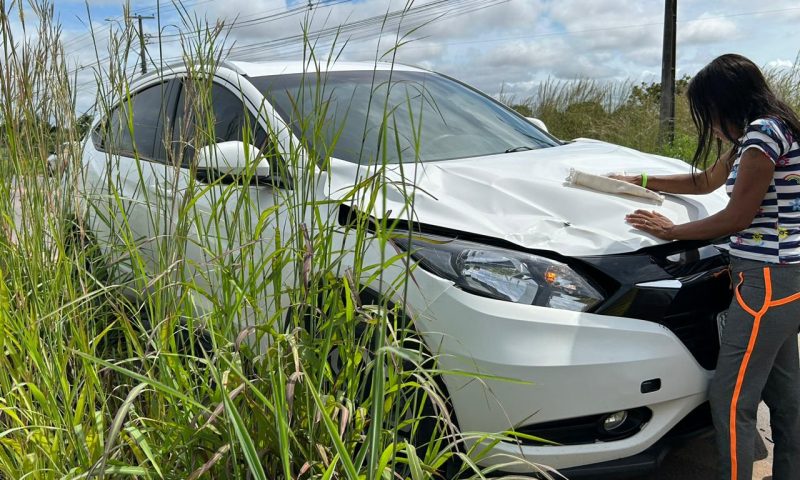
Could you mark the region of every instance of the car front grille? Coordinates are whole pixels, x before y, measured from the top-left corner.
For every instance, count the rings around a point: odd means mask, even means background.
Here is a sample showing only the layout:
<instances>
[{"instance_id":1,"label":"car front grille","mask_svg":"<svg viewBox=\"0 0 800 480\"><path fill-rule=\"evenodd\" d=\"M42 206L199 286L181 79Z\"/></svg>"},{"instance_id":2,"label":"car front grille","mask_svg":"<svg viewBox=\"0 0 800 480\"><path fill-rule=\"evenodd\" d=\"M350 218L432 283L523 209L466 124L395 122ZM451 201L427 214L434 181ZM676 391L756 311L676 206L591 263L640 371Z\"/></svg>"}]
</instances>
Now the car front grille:
<instances>
[{"instance_id":1,"label":"car front grille","mask_svg":"<svg viewBox=\"0 0 800 480\"><path fill-rule=\"evenodd\" d=\"M715 369L719 348L716 316L729 307L732 296L727 254L718 252L711 246L686 248L675 253L675 248L681 245L671 245L672 251L657 251L620 256L610 259L595 257L589 260L594 267L619 283L616 291L596 313L640 319L659 323L670 329L681 341L703 368L711 370Z\"/></svg>"},{"instance_id":2,"label":"car front grille","mask_svg":"<svg viewBox=\"0 0 800 480\"><path fill-rule=\"evenodd\" d=\"M709 370L715 369L719 350L719 338L716 319L718 314L728 308L732 297L730 271L728 265L728 257L726 252L720 253L710 246L694 249L690 249L678 254L662 258L660 262L666 271L678 279L683 284L659 323L665 325L680 339L702 367Z\"/></svg>"},{"instance_id":3,"label":"car front grille","mask_svg":"<svg viewBox=\"0 0 800 480\"><path fill-rule=\"evenodd\" d=\"M659 322L669 328L683 343L703 368L710 370L715 369L719 349L717 325L716 318L718 313L728 308L731 296L730 285L730 279L727 268L722 267L704 273L689 280L682 280L683 285L673 300L665 315Z\"/></svg>"}]
</instances>

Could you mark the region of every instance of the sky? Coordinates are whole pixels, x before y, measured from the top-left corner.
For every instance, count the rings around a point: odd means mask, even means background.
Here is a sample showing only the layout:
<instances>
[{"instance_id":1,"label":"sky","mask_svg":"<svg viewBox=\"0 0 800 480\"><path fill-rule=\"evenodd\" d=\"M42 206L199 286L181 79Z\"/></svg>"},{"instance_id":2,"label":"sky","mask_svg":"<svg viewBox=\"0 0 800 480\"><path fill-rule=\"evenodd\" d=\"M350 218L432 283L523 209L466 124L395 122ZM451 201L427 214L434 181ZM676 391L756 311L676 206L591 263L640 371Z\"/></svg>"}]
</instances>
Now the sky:
<instances>
[{"instance_id":1,"label":"sky","mask_svg":"<svg viewBox=\"0 0 800 480\"><path fill-rule=\"evenodd\" d=\"M151 0L136 0L130 3L130 13L158 16L143 21L151 62L159 62L159 52L167 59L181 56L180 32L189 37L203 25L223 24L229 60L302 59L301 35L304 29L318 42L315 51L323 57L332 51L333 31L341 27L334 49L340 60L360 60L391 59L392 49L401 37L402 45L394 52L398 62L421 66L452 76L493 96L501 92L522 100L535 94L537 87L547 79L566 80L589 78L604 82L625 81L634 83L660 81L664 0L417 0L410 4L405 0L186 0L177 9L175 3ZM678 0L677 51L677 76L692 75L719 54L734 52L743 54L765 68L793 68L800 48L797 26L800 22L800 4L795 0L756 2L749 0ZM78 110L89 108L95 93L93 88L95 68L106 63L105 45L110 34L124 28L123 4L116 0L55 0L54 9L62 26L67 57L78 80ZM128 66L134 71L139 49L136 43ZM95 53L90 30L97 40L99 54ZM318 31L330 32L317 38Z\"/></svg>"}]
</instances>

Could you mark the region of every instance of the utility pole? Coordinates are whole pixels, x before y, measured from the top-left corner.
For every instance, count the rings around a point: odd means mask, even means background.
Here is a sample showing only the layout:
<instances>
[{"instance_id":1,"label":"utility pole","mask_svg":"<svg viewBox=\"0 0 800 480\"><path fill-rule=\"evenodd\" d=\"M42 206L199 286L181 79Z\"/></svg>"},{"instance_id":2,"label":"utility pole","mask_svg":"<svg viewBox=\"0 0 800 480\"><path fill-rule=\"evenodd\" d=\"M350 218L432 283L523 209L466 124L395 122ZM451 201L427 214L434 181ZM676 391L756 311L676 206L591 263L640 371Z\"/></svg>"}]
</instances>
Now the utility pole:
<instances>
[{"instance_id":1,"label":"utility pole","mask_svg":"<svg viewBox=\"0 0 800 480\"><path fill-rule=\"evenodd\" d=\"M659 143L662 146L673 143L674 138L675 108L675 78L676 46L677 0L665 0L665 7L663 41L662 68L659 137Z\"/></svg>"},{"instance_id":2,"label":"utility pole","mask_svg":"<svg viewBox=\"0 0 800 480\"><path fill-rule=\"evenodd\" d=\"M140 44L140 61L142 74L147 74L146 50L145 43L145 38L143 30L143 19L152 19L156 18L152 15L148 16L143 16L140 14L138 15L130 16L126 17L127 20L138 19L138 33Z\"/></svg>"}]
</instances>

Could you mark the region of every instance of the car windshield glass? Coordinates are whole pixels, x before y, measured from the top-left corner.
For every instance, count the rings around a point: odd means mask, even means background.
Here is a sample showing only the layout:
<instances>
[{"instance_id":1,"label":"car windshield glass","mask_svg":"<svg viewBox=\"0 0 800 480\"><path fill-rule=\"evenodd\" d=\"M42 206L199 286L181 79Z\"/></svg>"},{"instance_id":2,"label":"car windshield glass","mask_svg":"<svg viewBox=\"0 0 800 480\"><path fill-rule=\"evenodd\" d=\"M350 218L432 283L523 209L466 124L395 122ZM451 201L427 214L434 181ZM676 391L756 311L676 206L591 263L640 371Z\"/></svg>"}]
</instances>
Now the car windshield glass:
<instances>
[{"instance_id":1,"label":"car windshield glass","mask_svg":"<svg viewBox=\"0 0 800 480\"><path fill-rule=\"evenodd\" d=\"M401 71L346 71L317 74L293 74L257 77L250 79L304 143L319 156L330 156L351 162L363 164L432 161L499 154L555 146L559 143L535 127L522 117L496 101L458 82L434 73Z\"/></svg>"}]
</instances>

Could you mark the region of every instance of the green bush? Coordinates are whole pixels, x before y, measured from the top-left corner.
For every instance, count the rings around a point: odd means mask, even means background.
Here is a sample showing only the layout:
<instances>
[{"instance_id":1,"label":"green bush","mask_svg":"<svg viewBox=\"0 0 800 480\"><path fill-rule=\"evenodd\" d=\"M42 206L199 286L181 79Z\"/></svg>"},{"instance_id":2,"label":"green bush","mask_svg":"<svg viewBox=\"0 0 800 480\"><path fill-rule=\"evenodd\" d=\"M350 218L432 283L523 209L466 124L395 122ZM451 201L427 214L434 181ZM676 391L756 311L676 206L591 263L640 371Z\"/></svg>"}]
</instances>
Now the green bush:
<instances>
[{"instance_id":1,"label":"green bush","mask_svg":"<svg viewBox=\"0 0 800 480\"><path fill-rule=\"evenodd\" d=\"M555 136L567 140L580 137L593 138L626 146L650 153L654 153L690 161L696 148L696 134L685 94L690 77L684 76L676 81L675 136L671 144L659 145L659 113L661 93L660 83L642 83L634 86L628 81L603 83L588 79L580 79L569 81L548 80L539 87L537 94L522 100L501 93L500 99L523 115L541 119ZM800 68L772 69L765 72L770 83L777 93L797 110L800 105Z\"/></svg>"}]
</instances>

